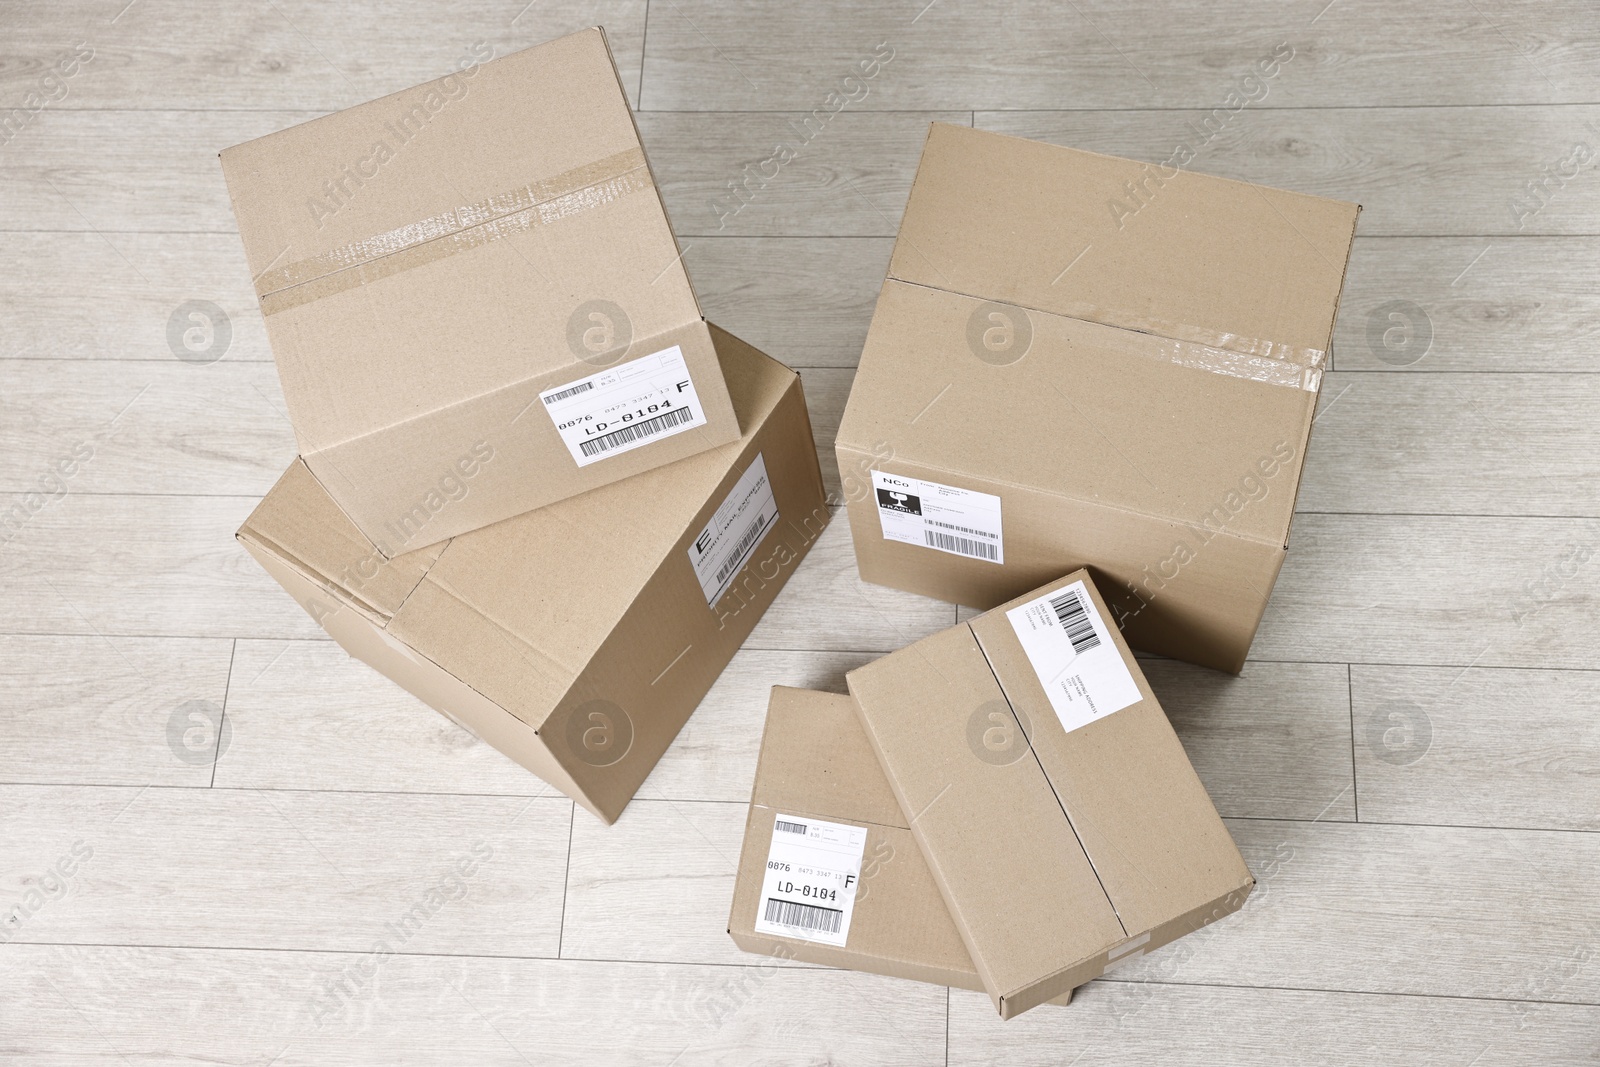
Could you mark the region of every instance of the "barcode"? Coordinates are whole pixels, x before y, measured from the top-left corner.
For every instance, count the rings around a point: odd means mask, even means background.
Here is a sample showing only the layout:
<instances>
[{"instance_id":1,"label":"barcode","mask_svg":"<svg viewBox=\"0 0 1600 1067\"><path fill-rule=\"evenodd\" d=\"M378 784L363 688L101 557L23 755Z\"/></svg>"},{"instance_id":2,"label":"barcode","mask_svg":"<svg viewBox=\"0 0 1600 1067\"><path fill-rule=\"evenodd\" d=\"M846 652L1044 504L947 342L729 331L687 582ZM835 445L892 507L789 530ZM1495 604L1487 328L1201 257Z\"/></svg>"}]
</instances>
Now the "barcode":
<instances>
[{"instance_id":1,"label":"barcode","mask_svg":"<svg viewBox=\"0 0 1600 1067\"><path fill-rule=\"evenodd\" d=\"M746 555L765 530L767 519L764 513L758 513L756 523L740 540L734 548L731 556L718 571L715 578L715 585L720 587L724 581L743 561Z\"/></svg>"},{"instance_id":2,"label":"barcode","mask_svg":"<svg viewBox=\"0 0 1600 1067\"><path fill-rule=\"evenodd\" d=\"M998 535L989 531L974 529L924 517L925 523L940 526L952 530L992 539L998 539Z\"/></svg>"},{"instance_id":3,"label":"barcode","mask_svg":"<svg viewBox=\"0 0 1600 1067\"><path fill-rule=\"evenodd\" d=\"M1100 645L1100 639L1088 614L1087 606L1075 588L1069 588L1060 596L1051 599L1050 604L1060 624L1072 643L1076 655Z\"/></svg>"},{"instance_id":4,"label":"barcode","mask_svg":"<svg viewBox=\"0 0 1600 1067\"><path fill-rule=\"evenodd\" d=\"M690 421L694 414L692 408L684 406L640 423L634 424L597 438L581 442L580 449L586 457L595 455L646 436L650 436L676 425Z\"/></svg>"},{"instance_id":5,"label":"barcode","mask_svg":"<svg viewBox=\"0 0 1600 1067\"><path fill-rule=\"evenodd\" d=\"M768 898L766 903L765 918L767 922L809 930L838 934L844 913L840 910Z\"/></svg>"},{"instance_id":6,"label":"barcode","mask_svg":"<svg viewBox=\"0 0 1600 1067\"><path fill-rule=\"evenodd\" d=\"M595 387L593 382L582 382L545 397L545 402L548 406L583 392L591 390Z\"/></svg>"},{"instance_id":7,"label":"barcode","mask_svg":"<svg viewBox=\"0 0 1600 1067\"><path fill-rule=\"evenodd\" d=\"M925 529L924 532L927 545L956 553L996 562L998 553L996 546L958 536Z\"/></svg>"},{"instance_id":8,"label":"barcode","mask_svg":"<svg viewBox=\"0 0 1600 1067\"><path fill-rule=\"evenodd\" d=\"M776 829L779 831L802 834L808 833L808 828L806 824L796 823L778 819L776 822Z\"/></svg>"}]
</instances>

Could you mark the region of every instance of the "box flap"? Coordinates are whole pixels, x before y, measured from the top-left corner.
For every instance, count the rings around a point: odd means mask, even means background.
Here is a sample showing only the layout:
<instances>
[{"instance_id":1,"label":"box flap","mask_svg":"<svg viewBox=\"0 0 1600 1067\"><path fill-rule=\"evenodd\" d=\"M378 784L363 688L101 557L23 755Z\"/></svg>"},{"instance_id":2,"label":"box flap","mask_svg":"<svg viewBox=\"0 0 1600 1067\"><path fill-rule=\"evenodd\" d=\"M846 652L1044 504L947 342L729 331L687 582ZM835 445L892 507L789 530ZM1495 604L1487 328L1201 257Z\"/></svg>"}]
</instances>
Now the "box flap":
<instances>
[{"instance_id":1,"label":"box flap","mask_svg":"<svg viewBox=\"0 0 1600 1067\"><path fill-rule=\"evenodd\" d=\"M572 678L588 663L739 458L747 441L761 428L796 379L795 372L714 326L711 330L729 391L743 424L743 437L737 441L452 539L417 590L396 613L390 631L458 676L478 678L486 694L516 714L528 705L516 698L516 687L537 678L541 686ZM503 648L488 648L475 630L461 628L452 617L458 609L487 619L506 643ZM550 559L567 560L562 568L550 568Z\"/></svg>"},{"instance_id":2,"label":"box flap","mask_svg":"<svg viewBox=\"0 0 1600 1067\"><path fill-rule=\"evenodd\" d=\"M618 311L631 337L652 337L700 318L602 31L591 29L485 63L470 55L455 74L228 149L221 158L301 451L307 454L566 366L584 366L568 332L588 304Z\"/></svg>"},{"instance_id":3,"label":"box flap","mask_svg":"<svg viewBox=\"0 0 1600 1067\"><path fill-rule=\"evenodd\" d=\"M890 277L981 298L1233 351L1305 364L1327 352L1357 212L1357 205L957 126L934 123L929 134L891 262Z\"/></svg>"}]
</instances>

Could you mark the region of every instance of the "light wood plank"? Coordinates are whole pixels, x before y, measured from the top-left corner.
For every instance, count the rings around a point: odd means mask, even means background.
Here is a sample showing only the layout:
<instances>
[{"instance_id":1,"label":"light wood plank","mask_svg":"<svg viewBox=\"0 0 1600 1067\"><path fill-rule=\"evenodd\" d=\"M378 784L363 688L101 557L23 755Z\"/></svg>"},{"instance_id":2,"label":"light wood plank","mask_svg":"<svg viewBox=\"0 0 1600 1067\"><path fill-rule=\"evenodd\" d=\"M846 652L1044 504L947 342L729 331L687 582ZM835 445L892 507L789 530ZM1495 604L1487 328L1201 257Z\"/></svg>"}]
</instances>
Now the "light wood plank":
<instances>
[{"instance_id":1,"label":"light wood plank","mask_svg":"<svg viewBox=\"0 0 1600 1067\"><path fill-rule=\"evenodd\" d=\"M105 635L115 644L122 635L205 637L321 638L325 634L232 538L235 531L257 502L253 497L105 496L71 492L39 506L12 540L0 548L0 603L28 606L0 620L0 632ZM0 495L0 515L25 499L12 494Z\"/></svg>"},{"instance_id":2,"label":"light wood plank","mask_svg":"<svg viewBox=\"0 0 1600 1067\"><path fill-rule=\"evenodd\" d=\"M1600 831L1600 722L1593 713L1600 704L1600 674L1589 672L1436 669L1355 665L1352 672L1361 817L1364 822L1438 823Z\"/></svg>"},{"instance_id":3,"label":"light wood plank","mask_svg":"<svg viewBox=\"0 0 1600 1067\"><path fill-rule=\"evenodd\" d=\"M1600 473L1592 459L1600 447L1600 423L1594 415L1600 404L1600 375L1436 374L1388 375L1336 372L1326 376L1296 507L1303 511L1600 517Z\"/></svg>"},{"instance_id":4,"label":"light wood plank","mask_svg":"<svg viewBox=\"0 0 1600 1067\"><path fill-rule=\"evenodd\" d=\"M82 40L94 54L67 83L66 95L55 106L66 108L139 106L148 108L211 109L343 108L449 74L479 41L491 44L497 56L597 24L603 24L631 100L638 86L646 4L641 0L550 0L529 6L474 0L390 4L379 19L361 5L326 5L307 0L279 0L260 6L233 5L225 16L183 4L136 4L69 0L44 5L26 5L8 17L8 36L15 59L0 78L0 97L21 97L34 88L47 67Z\"/></svg>"},{"instance_id":5,"label":"light wood plank","mask_svg":"<svg viewBox=\"0 0 1600 1067\"><path fill-rule=\"evenodd\" d=\"M211 783L215 739L228 686L232 641L129 638L112 644L97 637L0 636L0 677L5 713L0 715L0 782L123 785L207 786Z\"/></svg>"},{"instance_id":6,"label":"light wood plank","mask_svg":"<svg viewBox=\"0 0 1600 1067\"><path fill-rule=\"evenodd\" d=\"M844 674L876 657L872 653L742 650L734 658L678 735L639 791L641 797L678 801L724 801L746 804L750 797L771 688L778 685L845 693Z\"/></svg>"},{"instance_id":7,"label":"light wood plank","mask_svg":"<svg viewBox=\"0 0 1600 1067\"><path fill-rule=\"evenodd\" d=\"M297 454L274 366L260 363L219 363L201 367L172 359L156 363L109 360L0 360L0 492L136 493L259 496L266 493Z\"/></svg>"},{"instance_id":8,"label":"light wood plank","mask_svg":"<svg viewBox=\"0 0 1600 1067\"><path fill-rule=\"evenodd\" d=\"M862 109L1219 106L1244 75L1280 41L1294 45L1295 55L1270 82L1262 104L1317 106L1591 101L1600 93L1586 11L1579 3L1539 4L1529 0L1487 8L1411 8L1367 0L1278 4L1253 0L1167 5L1156 18L1147 7L1096 0L1064 6L1033 0L997 7L967 4L862 5L833 0L796 7L771 0L737 7L705 0L676 0L655 10L647 45L646 107L685 110L820 108L828 90L853 91ZM892 44L895 58L867 85L867 96L840 83L879 40Z\"/></svg>"},{"instance_id":9,"label":"light wood plank","mask_svg":"<svg viewBox=\"0 0 1600 1067\"><path fill-rule=\"evenodd\" d=\"M639 113L638 124L677 235L685 243L702 236L891 236L895 235L930 121L969 124L969 111L855 113L845 110L806 130L804 113ZM761 168L781 144L794 151L790 161ZM741 183L742 197L731 192L730 183Z\"/></svg>"},{"instance_id":10,"label":"light wood plank","mask_svg":"<svg viewBox=\"0 0 1600 1067\"><path fill-rule=\"evenodd\" d=\"M832 505L839 506L845 503L841 487L841 477L835 449L836 436L846 406L854 375L854 368L815 368L802 373L802 382L813 432L826 499Z\"/></svg>"},{"instance_id":11,"label":"light wood plank","mask_svg":"<svg viewBox=\"0 0 1600 1067\"><path fill-rule=\"evenodd\" d=\"M79 860L63 894L10 923L9 940L33 943L116 943L183 947L298 948L365 953L384 940L394 952L554 957L557 951L572 802L566 799L409 796L359 793L11 786L0 789L5 899L16 901L66 854Z\"/></svg>"},{"instance_id":12,"label":"light wood plank","mask_svg":"<svg viewBox=\"0 0 1600 1067\"><path fill-rule=\"evenodd\" d=\"M1366 236L1421 235L1600 234L1600 176L1594 163L1582 168L1531 217L1520 217L1510 206L1511 198L1568 156L1576 142L1599 143L1600 105L1565 106L1248 110L1238 113L1207 147L1196 133L1202 112L1178 111L976 112L977 127L1143 160L1166 161L1181 143L1198 151L1192 170L1362 203L1359 232Z\"/></svg>"},{"instance_id":13,"label":"light wood plank","mask_svg":"<svg viewBox=\"0 0 1600 1067\"><path fill-rule=\"evenodd\" d=\"M1592 872L1600 862L1600 834L1235 820L1228 825L1259 885L1240 912L1114 972L1112 980L1293 988L1594 1004L1600 1001L1600 970L1582 962L1600 947L1600 915L1595 914Z\"/></svg>"},{"instance_id":14,"label":"light wood plank","mask_svg":"<svg viewBox=\"0 0 1600 1067\"><path fill-rule=\"evenodd\" d=\"M893 241L886 237L872 238L700 237L689 244L684 259L707 318L778 359L796 368L856 366L881 284L886 273Z\"/></svg>"},{"instance_id":15,"label":"light wood plank","mask_svg":"<svg viewBox=\"0 0 1600 1067\"><path fill-rule=\"evenodd\" d=\"M1003 1024L984 995L951 990L949 1065L963 1067L1004 1063L1009 1067L1057 1067L1074 1061L1088 1067L1161 1065L1175 1067L1227 1064L1233 1067L1274 1067L1287 1063L1358 1067L1389 1063L1424 1067L1581 1065L1593 1059L1600 1012L1596 1007L1290 990L1242 989L1099 981L1080 988L1067 1011L1036 1010Z\"/></svg>"},{"instance_id":16,"label":"light wood plank","mask_svg":"<svg viewBox=\"0 0 1600 1067\"><path fill-rule=\"evenodd\" d=\"M154 285L156 279L145 277L127 250L133 243L122 231L160 231L233 233L235 225L217 155L222 149L316 117L318 111L199 111L45 110L0 155L0 230L53 231L100 234L134 279Z\"/></svg>"},{"instance_id":17,"label":"light wood plank","mask_svg":"<svg viewBox=\"0 0 1600 1067\"><path fill-rule=\"evenodd\" d=\"M1600 336L1600 295L1587 280L1600 274L1600 239L1585 237L1449 238L1358 238L1354 244L1334 342L1333 364L1338 370L1493 371L1595 371L1592 353ZM1415 333L1417 348L1402 347L1412 338L1396 333L1386 346L1383 331L1404 324L1409 313L1429 337L1424 351L1421 332ZM1422 309L1421 317L1407 309L1399 320L1389 318L1397 301Z\"/></svg>"},{"instance_id":18,"label":"light wood plank","mask_svg":"<svg viewBox=\"0 0 1600 1067\"><path fill-rule=\"evenodd\" d=\"M8 325L0 357L37 359L121 359L179 362L178 351L193 360L266 361L272 360L239 238L234 233L190 234L125 234L0 232L0 257L11 263L27 263L27 269L0 273L0 314ZM196 352L184 346L184 331L194 324L177 310L190 300L208 300L227 315L227 350L217 351L215 335L194 334ZM175 317L179 319L178 347L172 345L167 330Z\"/></svg>"},{"instance_id":19,"label":"light wood plank","mask_svg":"<svg viewBox=\"0 0 1600 1067\"><path fill-rule=\"evenodd\" d=\"M1355 805L1346 668L1335 664L1249 662L1243 677L1235 677L1176 661L1145 659L1140 664L1220 814L1239 817L1354 820Z\"/></svg>"},{"instance_id":20,"label":"light wood plank","mask_svg":"<svg viewBox=\"0 0 1600 1067\"><path fill-rule=\"evenodd\" d=\"M556 795L546 783L347 653L331 641L246 641L238 643L229 695L230 745L218 762L215 785L236 788L426 792L517 795Z\"/></svg>"},{"instance_id":21,"label":"light wood plank","mask_svg":"<svg viewBox=\"0 0 1600 1067\"><path fill-rule=\"evenodd\" d=\"M1519 623L1517 612L1536 604L1524 590L1525 583L1539 580L1546 567L1559 565L1574 545L1594 545L1600 536L1595 520L1494 517L1315 515L1298 516L1285 563L1251 652L1257 659L1592 669L1600 666L1600 567L1591 562L1557 587L1542 608Z\"/></svg>"},{"instance_id":22,"label":"light wood plank","mask_svg":"<svg viewBox=\"0 0 1600 1067\"><path fill-rule=\"evenodd\" d=\"M738 949L726 932L748 807L747 803L700 803L636 799L613 827L589 817L574 821L562 941L563 958L749 965L753 958Z\"/></svg>"},{"instance_id":23,"label":"light wood plank","mask_svg":"<svg viewBox=\"0 0 1600 1067\"><path fill-rule=\"evenodd\" d=\"M791 577L783 591L744 644L749 649L799 649L888 653L954 624L955 606L860 580L846 516L841 507L834 507L832 520Z\"/></svg>"},{"instance_id":24,"label":"light wood plank","mask_svg":"<svg viewBox=\"0 0 1600 1067\"><path fill-rule=\"evenodd\" d=\"M78 1067L87 1062L166 1064L196 1058L219 1063L294 1067L398 1063L459 1067L460 1063L550 1067L716 1065L828 1063L842 1067L874 1067L943 1061L946 993L940 988L866 974L796 968L613 964L553 960L388 958L332 1011L317 1015L324 993L359 956L294 952L209 952L146 949L10 947L0 958L8 989L7 1048L14 1062L32 1067Z\"/></svg>"}]
</instances>

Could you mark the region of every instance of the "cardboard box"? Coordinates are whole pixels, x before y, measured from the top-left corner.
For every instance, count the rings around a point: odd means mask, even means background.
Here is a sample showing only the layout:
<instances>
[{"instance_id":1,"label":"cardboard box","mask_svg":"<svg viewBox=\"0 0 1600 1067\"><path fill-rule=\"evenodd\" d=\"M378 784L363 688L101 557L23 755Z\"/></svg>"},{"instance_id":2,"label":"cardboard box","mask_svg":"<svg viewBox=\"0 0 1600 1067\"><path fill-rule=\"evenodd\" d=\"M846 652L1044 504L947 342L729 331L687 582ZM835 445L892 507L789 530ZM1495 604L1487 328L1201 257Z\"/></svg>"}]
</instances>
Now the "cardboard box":
<instances>
[{"instance_id":1,"label":"cardboard box","mask_svg":"<svg viewBox=\"0 0 1600 1067\"><path fill-rule=\"evenodd\" d=\"M740 429L602 31L593 29L490 61L487 45L464 55L455 74L225 150L222 163L301 456L307 467L364 536L390 558L738 439Z\"/></svg>"},{"instance_id":2,"label":"cardboard box","mask_svg":"<svg viewBox=\"0 0 1600 1067\"><path fill-rule=\"evenodd\" d=\"M1086 571L1080 572L849 673L846 678L868 738L986 989L1003 1018L1010 1018L1134 957L1239 909L1255 883Z\"/></svg>"},{"instance_id":3,"label":"cardboard box","mask_svg":"<svg viewBox=\"0 0 1600 1067\"><path fill-rule=\"evenodd\" d=\"M243 545L343 647L608 821L614 821L825 526L829 518L800 380L794 372L713 326L721 366L745 431L740 441L467 534L435 547L389 559L345 517L301 461L293 465L237 532Z\"/></svg>"},{"instance_id":4,"label":"cardboard box","mask_svg":"<svg viewBox=\"0 0 1600 1067\"><path fill-rule=\"evenodd\" d=\"M866 580L985 610L1078 567L1090 566L1134 647L1234 672L1241 668L1281 565L1357 214L1358 206L937 123L931 128L836 443L860 573Z\"/></svg>"},{"instance_id":5,"label":"cardboard box","mask_svg":"<svg viewBox=\"0 0 1600 1067\"><path fill-rule=\"evenodd\" d=\"M980 991L984 988L864 733L850 696L774 686L756 773L728 928L730 936L743 951ZM813 888L838 889L849 898L850 915L830 931L839 901L810 900L794 871L768 868L771 863L786 864L796 840L803 841L817 822L861 831L861 851L811 881ZM793 918L789 924L774 924L766 914L770 908L775 918ZM778 914L787 905L798 905L792 917ZM1070 989L1052 1002L1069 1004ZM782 888L781 882L797 882L799 888ZM840 874L857 880L844 886Z\"/></svg>"}]
</instances>

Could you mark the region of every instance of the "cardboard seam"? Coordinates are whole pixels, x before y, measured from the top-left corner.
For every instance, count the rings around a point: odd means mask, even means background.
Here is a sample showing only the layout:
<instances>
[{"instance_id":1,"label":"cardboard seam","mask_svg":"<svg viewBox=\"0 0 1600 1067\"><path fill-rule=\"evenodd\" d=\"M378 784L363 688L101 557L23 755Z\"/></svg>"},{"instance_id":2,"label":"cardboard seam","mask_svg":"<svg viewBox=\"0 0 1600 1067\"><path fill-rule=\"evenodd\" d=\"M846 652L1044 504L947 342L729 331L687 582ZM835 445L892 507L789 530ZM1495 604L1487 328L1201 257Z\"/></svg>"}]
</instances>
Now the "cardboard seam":
<instances>
[{"instance_id":1,"label":"cardboard seam","mask_svg":"<svg viewBox=\"0 0 1600 1067\"><path fill-rule=\"evenodd\" d=\"M847 818L804 809L798 806L780 806L769 802L752 800L751 807L769 810L775 813L784 812L792 812L801 816L827 821L838 821L843 823L860 824L864 827L876 827L882 829L891 829L909 832L909 827L896 824L884 823L856 817Z\"/></svg>"},{"instance_id":2,"label":"cardboard seam","mask_svg":"<svg viewBox=\"0 0 1600 1067\"><path fill-rule=\"evenodd\" d=\"M981 655L1001 696L1018 725L1019 732L1028 743L1028 750L1057 803L1097 881L1107 902L1123 933L1124 938L1131 936L1095 864L1094 859L1085 846L1073 819L1043 763L1034 747L1033 738L1024 730L1011 699L993 666L988 653L980 637L969 623L963 624Z\"/></svg>"},{"instance_id":3,"label":"cardboard seam","mask_svg":"<svg viewBox=\"0 0 1600 1067\"><path fill-rule=\"evenodd\" d=\"M246 544L252 544L272 555L316 586L318 590L331 595L344 606L348 607L381 628L385 628L392 617L374 605L331 579L318 568L285 549L280 543L247 526L235 534L236 539Z\"/></svg>"},{"instance_id":4,"label":"cardboard seam","mask_svg":"<svg viewBox=\"0 0 1600 1067\"><path fill-rule=\"evenodd\" d=\"M1246 381L1295 388L1315 394L1319 389L1327 358L1326 350L1262 339L1244 338L1248 346L1244 349L1229 346L1239 335L1208 331L1188 324L1162 324L1171 329L1179 329L1207 336L1209 341L1178 337L1154 328L1142 328L1124 323L1057 312L906 279L893 274L892 265L886 280L980 303L997 303L1047 317L1092 325L1124 333L1156 338L1187 349L1202 349L1206 358L1168 359L1171 364ZM1230 369L1249 360L1262 360L1297 370L1298 382L1276 380ZM1280 351L1297 355L1302 359L1284 358L1274 354Z\"/></svg>"},{"instance_id":5,"label":"cardboard seam","mask_svg":"<svg viewBox=\"0 0 1600 1067\"><path fill-rule=\"evenodd\" d=\"M962 470L923 460L904 460L903 462L943 475L982 482L1025 493L1035 493L1088 506L1117 512L1138 518L1173 524L1193 532L1199 523L1102 501L1093 500L1063 492L1049 487L1026 485L1004 478ZM1212 531L1214 536L1224 536L1251 545L1282 550L1284 546L1274 538L1265 538L1224 528ZM895 461L896 457L881 457L876 453L867 451L854 444L836 439L835 452L847 451L855 456L868 458L876 463Z\"/></svg>"}]
</instances>

